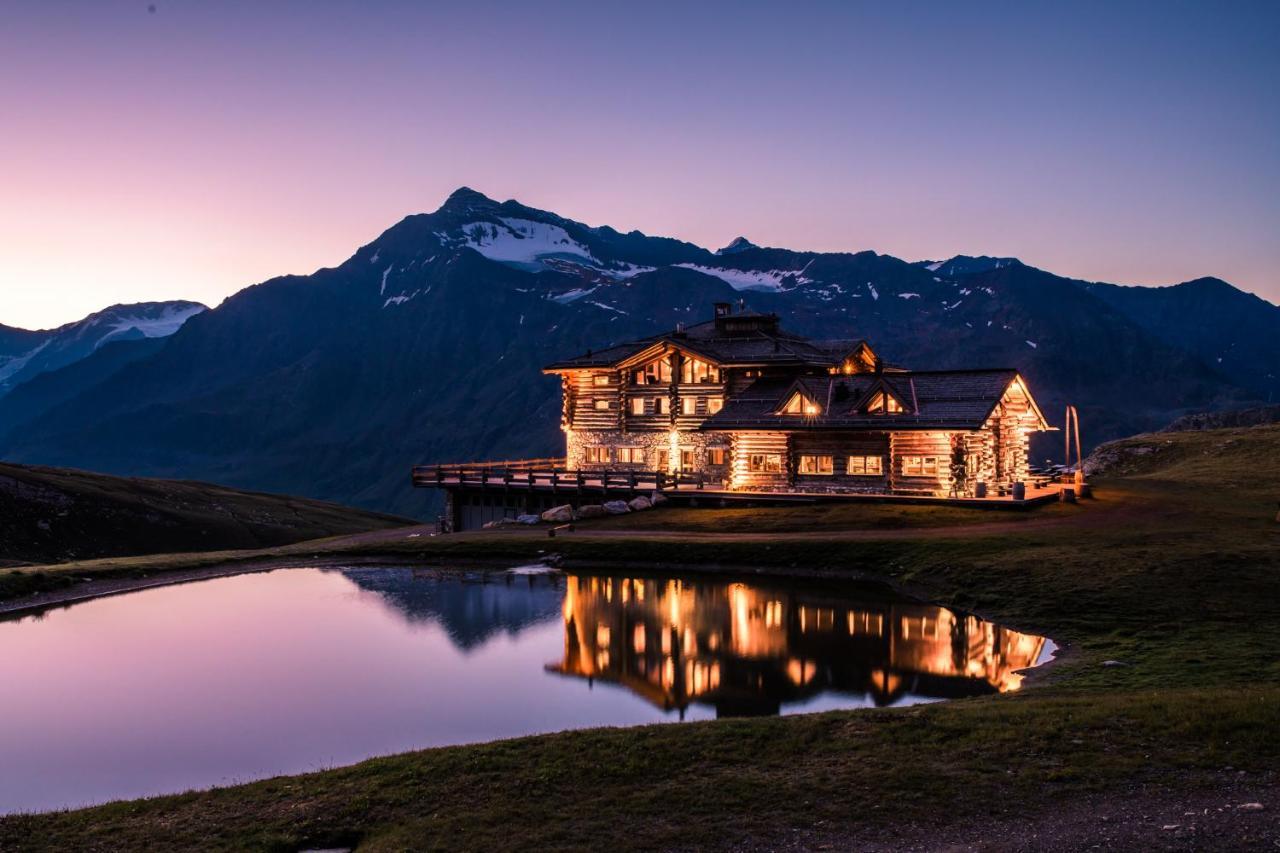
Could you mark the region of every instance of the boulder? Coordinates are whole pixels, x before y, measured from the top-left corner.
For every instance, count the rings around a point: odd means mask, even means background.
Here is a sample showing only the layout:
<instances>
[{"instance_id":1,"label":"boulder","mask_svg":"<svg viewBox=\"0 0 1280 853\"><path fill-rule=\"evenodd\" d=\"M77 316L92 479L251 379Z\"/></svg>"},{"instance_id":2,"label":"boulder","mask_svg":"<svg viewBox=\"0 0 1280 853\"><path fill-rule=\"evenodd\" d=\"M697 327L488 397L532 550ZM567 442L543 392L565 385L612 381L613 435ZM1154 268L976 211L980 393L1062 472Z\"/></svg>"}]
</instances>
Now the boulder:
<instances>
[{"instance_id":1,"label":"boulder","mask_svg":"<svg viewBox=\"0 0 1280 853\"><path fill-rule=\"evenodd\" d=\"M521 524L530 525L537 525L541 520L540 516L536 514L523 514L516 517L516 521Z\"/></svg>"},{"instance_id":2,"label":"boulder","mask_svg":"<svg viewBox=\"0 0 1280 853\"><path fill-rule=\"evenodd\" d=\"M651 505L655 507L667 502L668 498L660 492L654 489L649 498Z\"/></svg>"},{"instance_id":3,"label":"boulder","mask_svg":"<svg viewBox=\"0 0 1280 853\"><path fill-rule=\"evenodd\" d=\"M564 523L572 521L574 517L572 506L566 504L548 509L541 514L541 520L545 522L554 523Z\"/></svg>"},{"instance_id":4,"label":"boulder","mask_svg":"<svg viewBox=\"0 0 1280 853\"><path fill-rule=\"evenodd\" d=\"M577 517L581 519L599 518L608 515L608 511L602 505L584 505L577 510Z\"/></svg>"},{"instance_id":5,"label":"boulder","mask_svg":"<svg viewBox=\"0 0 1280 853\"><path fill-rule=\"evenodd\" d=\"M626 501L620 500L614 500L603 503L603 507L607 513L615 515L629 513L630 509Z\"/></svg>"},{"instance_id":6,"label":"boulder","mask_svg":"<svg viewBox=\"0 0 1280 853\"><path fill-rule=\"evenodd\" d=\"M641 511L650 509L652 504L649 498L643 496L639 496L628 502L628 507L633 511Z\"/></svg>"}]
</instances>

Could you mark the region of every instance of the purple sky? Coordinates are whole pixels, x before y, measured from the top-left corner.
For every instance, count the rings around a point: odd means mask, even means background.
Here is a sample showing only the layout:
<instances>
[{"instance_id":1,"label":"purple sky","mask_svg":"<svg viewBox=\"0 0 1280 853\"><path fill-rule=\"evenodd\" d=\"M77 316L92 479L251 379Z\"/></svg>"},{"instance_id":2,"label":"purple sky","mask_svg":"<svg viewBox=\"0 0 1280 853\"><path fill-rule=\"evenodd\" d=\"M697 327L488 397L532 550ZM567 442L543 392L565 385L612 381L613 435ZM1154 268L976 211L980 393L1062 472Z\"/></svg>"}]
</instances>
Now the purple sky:
<instances>
[{"instance_id":1,"label":"purple sky","mask_svg":"<svg viewBox=\"0 0 1280 853\"><path fill-rule=\"evenodd\" d=\"M864 4L656 4L165 2L35 2L0 4L0 323L38 328L66 322L115 302L188 297L212 304L254 281L338 263L405 214L435 209L460 184L587 222L674 236L716 248L740 233L761 244L820 250L876 250L912 260L963 253L1012 255L1061 274L1126 283L1162 284L1214 274L1276 302L1280 293L1280 3Z\"/></svg>"}]
</instances>

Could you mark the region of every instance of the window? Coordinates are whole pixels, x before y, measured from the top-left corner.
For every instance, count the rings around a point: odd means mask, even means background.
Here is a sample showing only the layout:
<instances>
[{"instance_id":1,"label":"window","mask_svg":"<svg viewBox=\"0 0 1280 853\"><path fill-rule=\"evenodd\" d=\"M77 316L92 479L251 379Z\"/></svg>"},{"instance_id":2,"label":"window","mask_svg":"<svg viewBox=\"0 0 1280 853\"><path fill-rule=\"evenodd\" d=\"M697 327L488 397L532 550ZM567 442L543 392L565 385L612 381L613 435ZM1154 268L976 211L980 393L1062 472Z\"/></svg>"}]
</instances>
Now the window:
<instances>
[{"instance_id":1,"label":"window","mask_svg":"<svg viewBox=\"0 0 1280 853\"><path fill-rule=\"evenodd\" d=\"M684 472L690 472L696 470L695 452L693 448L683 447L679 449L680 463L680 470Z\"/></svg>"},{"instance_id":2,"label":"window","mask_svg":"<svg viewBox=\"0 0 1280 853\"><path fill-rule=\"evenodd\" d=\"M655 469L659 471L668 471L670 464L670 454L668 448L661 448L656 451L655 465Z\"/></svg>"},{"instance_id":3,"label":"window","mask_svg":"<svg viewBox=\"0 0 1280 853\"><path fill-rule=\"evenodd\" d=\"M817 404L807 398L801 392L795 392L782 409L783 413L787 414L812 416L820 413L820 409Z\"/></svg>"},{"instance_id":4,"label":"window","mask_svg":"<svg viewBox=\"0 0 1280 853\"><path fill-rule=\"evenodd\" d=\"M781 454L773 454L753 453L748 455L748 470L752 473L782 473L782 458Z\"/></svg>"},{"instance_id":5,"label":"window","mask_svg":"<svg viewBox=\"0 0 1280 853\"><path fill-rule=\"evenodd\" d=\"M891 413L899 413L903 412L903 408L896 398L886 392L880 391L873 396L867 406L867 412L880 414Z\"/></svg>"},{"instance_id":6,"label":"window","mask_svg":"<svg viewBox=\"0 0 1280 853\"><path fill-rule=\"evenodd\" d=\"M585 464L604 464L608 462L608 448L603 446L589 446L584 448L585 460Z\"/></svg>"},{"instance_id":7,"label":"window","mask_svg":"<svg viewBox=\"0 0 1280 853\"><path fill-rule=\"evenodd\" d=\"M681 405L681 414L686 415L694 415L696 412L696 399L691 397L680 397Z\"/></svg>"},{"instance_id":8,"label":"window","mask_svg":"<svg viewBox=\"0 0 1280 853\"><path fill-rule=\"evenodd\" d=\"M609 374L594 374L592 378L594 386L608 386L611 382L611 378Z\"/></svg>"},{"instance_id":9,"label":"window","mask_svg":"<svg viewBox=\"0 0 1280 853\"><path fill-rule=\"evenodd\" d=\"M632 415L644 415L646 412L646 402L644 398L637 398L639 397L630 399L630 410Z\"/></svg>"},{"instance_id":10,"label":"window","mask_svg":"<svg viewBox=\"0 0 1280 853\"><path fill-rule=\"evenodd\" d=\"M723 398L714 397L707 399L707 410L708 414L714 414L722 410L724 401Z\"/></svg>"},{"instance_id":11,"label":"window","mask_svg":"<svg viewBox=\"0 0 1280 853\"><path fill-rule=\"evenodd\" d=\"M798 473L802 475L831 475L833 471L833 457L825 455L800 455L799 460Z\"/></svg>"},{"instance_id":12,"label":"window","mask_svg":"<svg viewBox=\"0 0 1280 853\"><path fill-rule=\"evenodd\" d=\"M708 464L717 466L726 464L727 453L725 448L721 447L713 447L708 449Z\"/></svg>"},{"instance_id":13,"label":"window","mask_svg":"<svg viewBox=\"0 0 1280 853\"><path fill-rule=\"evenodd\" d=\"M633 380L635 384L640 385L670 384L671 378L671 371L670 362L664 357L654 361L643 367L633 372Z\"/></svg>"},{"instance_id":14,"label":"window","mask_svg":"<svg viewBox=\"0 0 1280 853\"><path fill-rule=\"evenodd\" d=\"M849 456L847 462L847 474L852 475L883 475L883 470L882 456Z\"/></svg>"},{"instance_id":15,"label":"window","mask_svg":"<svg viewBox=\"0 0 1280 853\"><path fill-rule=\"evenodd\" d=\"M612 405L612 401L601 399L594 400L594 407L596 410L603 411L611 409Z\"/></svg>"},{"instance_id":16,"label":"window","mask_svg":"<svg viewBox=\"0 0 1280 853\"><path fill-rule=\"evenodd\" d=\"M670 399L667 397L654 398L654 411L658 414L669 414L670 410Z\"/></svg>"},{"instance_id":17,"label":"window","mask_svg":"<svg viewBox=\"0 0 1280 853\"><path fill-rule=\"evenodd\" d=\"M638 447L621 447L616 449L616 458L619 463L632 464L643 463L643 449Z\"/></svg>"},{"instance_id":18,"label":"window","mask_svg":"<svg viewBox=\"0 0 1280 853\"><path fill-rule=\"evenodd\" d=\"M902 456L902 472L904 476L938 476L938 456Z\"/></svg>"},{"instance_id":19,"label":"window","mask_svg":"<svg viewBox=\"0 0 1280 853\"><path fill-rule=\"evenodd\" d=\"M682 361L681 368L681 382L687 384L693 384L716 383L720 381L719 369L715 366L694 358L687 358Z\"/></svg>"}]
</instances>

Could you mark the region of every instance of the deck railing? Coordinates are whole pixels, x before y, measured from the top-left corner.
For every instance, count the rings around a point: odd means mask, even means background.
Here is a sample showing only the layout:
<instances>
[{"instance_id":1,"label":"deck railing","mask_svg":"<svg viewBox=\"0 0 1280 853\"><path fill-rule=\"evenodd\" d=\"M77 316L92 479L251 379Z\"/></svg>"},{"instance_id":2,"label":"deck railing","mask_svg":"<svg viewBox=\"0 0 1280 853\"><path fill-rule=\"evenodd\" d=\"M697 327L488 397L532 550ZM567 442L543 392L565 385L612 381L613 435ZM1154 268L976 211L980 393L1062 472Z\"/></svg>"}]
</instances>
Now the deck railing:
<instances>
[{"instance_id":1,"label":"deck railing","mask_svg":"<svg viewBox=\"0 0 1280 853\"><path fill-rule=\"evenodd\" d=\"M412 481L414 486L444 488L467 487L548 490L554 492L571 491L631 492L688 488L702 489L709 481L701 473L649 471L634 469L569 470L564 466L565 460L561 459L526 460L417 466L412 469Z\"/></svg>"}]
</instances>

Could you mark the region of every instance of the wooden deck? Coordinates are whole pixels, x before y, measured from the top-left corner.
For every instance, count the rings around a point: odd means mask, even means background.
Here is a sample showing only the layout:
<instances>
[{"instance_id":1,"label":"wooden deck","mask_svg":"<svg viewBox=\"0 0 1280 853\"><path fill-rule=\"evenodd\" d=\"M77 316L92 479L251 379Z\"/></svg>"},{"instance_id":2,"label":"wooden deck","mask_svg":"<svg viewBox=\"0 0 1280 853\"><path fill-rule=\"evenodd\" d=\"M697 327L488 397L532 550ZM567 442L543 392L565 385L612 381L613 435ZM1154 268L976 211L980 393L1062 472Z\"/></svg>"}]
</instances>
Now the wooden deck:
<instances>
[{"instance_id":1,"label":"wooden deck","mask_svg":"<svg viewBox=\"0 0 1280 853\"><path fill-rule=\"evenodd\" d=\"M418 466L412 469L412 483L416 487L503 494L534 493L566 497L623 498L657 491L678 503L779 503L857 502L931 504L997 509L1021 509L1059 500L1060 485L1053 482L1027 483L1025 498L1016 501L1010 494L982 497L860 493L833 491L750 491L729 489L720 481L711 481L699 474L633 470L566 470L564 458Z\"/></svg>"}]
</instances>

